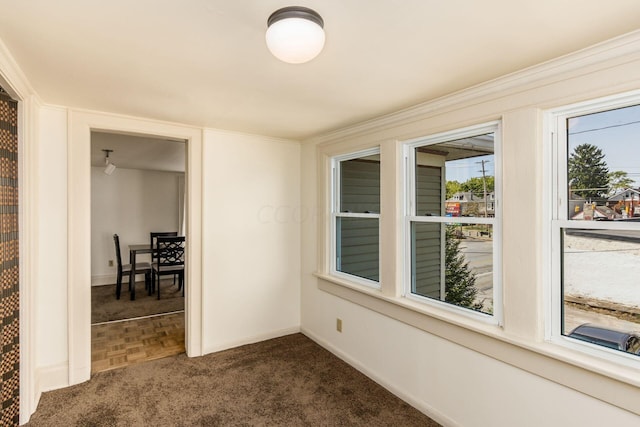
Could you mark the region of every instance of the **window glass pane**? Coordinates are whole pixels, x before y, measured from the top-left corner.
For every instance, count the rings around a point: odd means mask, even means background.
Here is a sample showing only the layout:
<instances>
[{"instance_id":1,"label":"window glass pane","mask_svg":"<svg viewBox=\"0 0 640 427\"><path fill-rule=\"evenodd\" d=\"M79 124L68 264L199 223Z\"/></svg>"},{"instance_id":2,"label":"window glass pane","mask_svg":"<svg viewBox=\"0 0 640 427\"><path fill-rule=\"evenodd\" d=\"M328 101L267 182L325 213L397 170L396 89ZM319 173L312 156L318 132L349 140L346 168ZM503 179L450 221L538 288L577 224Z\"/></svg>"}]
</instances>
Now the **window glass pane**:
<instances>
[{"instance_id":1,"label":"window glass pane","mask_svg":"<svg viewBox=\"0 0 640 427\"><path fill-rule=\"evenodd\" d=\"M379 222L377 218L364 218L336 217L336 270L375 281L379 281Z\"/></svg>"},{"instance_id":2,"label":"window glass pane","mask_svg":"<svg viewBox=\"0 0 640 427\"><path fill-rule=\"evenodd\" d=\"M568 218L575 220L611 220L640 218L640 192L638 188L640 181L640 145L637 140L637 136L640 132L640 106L636 105L602 112L569 118L567 122L567 170Z\"/></svg>"},{"instance_id":3,"label":"window glass pane","mask_svg":"<svg viewBox=\"0 0 640 427\"><path fill-rule=\"evenodd\" d=\"M340 212L363 213L380 213L380 164L379 155L341 161L340 164Z\"/></svg>"},{"instance_id":4,"label":"window glass pane","mask_svg":"<svg viewBox=\"0 0 640 427\"><path fill-rule=\"evenodd\" d=\"M638 355L640 351L640 286L638 280L640 276L640 231L628 231L565 229L562 233L563 262L562 283L563 304L562 333L571 337Z\"/></svg>"},{"instance_id":5,"label":"window glass pane","mask_svg":"<svg viewBox=\"0 0 640 427\"><path fill-rule=\"evenodd\" d=\"M442 209L442 168L432 166L417 164L416 167L416 214L423 216L444 216ZM423 156L417 155L418 160Z\"/></svg>"},{"instance_id":6,"label":"window glass pane","mask_svg":"<svg viewBox=\"0 0 640 427\"><path fill-rule=\"evenodd\" d=\"M416 215L425 216L452 216L493 217L495 213L494 171L495 165L494 154L494 133L480 135L416 148L415 158L416 192Z\"/></svg>"},{"instance_id":7,"label":"window glass pane","mask_svg":"<svg viewBox=\"0 0 640 427\"><path fill-rule=\"evenodd\" d=\"M491 225L430 223L414 222L411 224L412 252L412 293L426 297L441 300L455 305L490 314L493 312L493 230Z\"/></svg>"},{"instance_id":8,"label":"window glass pane","mask_svg":"<svg viewBox=\"0 0 640 427\"><path fill-rule=\"evenodd\" d=\"M412 225L412 254L413 252L412 273L413 280L412 289L412 293L426 297L437 299L441 299L441 295L444 295L444 287L443 282L444 272L441 261L442 257L442 235L445 225L441 223L414 223Z\"/></svg>"}]
</instances>

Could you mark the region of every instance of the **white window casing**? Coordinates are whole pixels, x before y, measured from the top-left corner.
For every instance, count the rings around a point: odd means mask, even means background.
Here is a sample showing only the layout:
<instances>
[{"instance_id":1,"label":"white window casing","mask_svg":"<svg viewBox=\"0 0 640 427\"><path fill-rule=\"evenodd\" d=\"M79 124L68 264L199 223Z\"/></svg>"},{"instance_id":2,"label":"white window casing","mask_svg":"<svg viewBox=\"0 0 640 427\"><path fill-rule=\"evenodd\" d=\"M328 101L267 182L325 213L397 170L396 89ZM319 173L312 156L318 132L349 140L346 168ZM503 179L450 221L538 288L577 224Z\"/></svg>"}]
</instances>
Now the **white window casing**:
<instances>
[{"instance_id":1,"label":"white window casing","mask_svg":"<svg viewBox=\"0 0 640 427\"><path fill-rule=\"evenodd\" d=\"M340 238L341 228L337 225L339 221L352 219L375 220L378 225L373 232L371 229L368 234L375 233L375 238L379 240L379 226L380 212L367 211L361 212L347 212L342 209L341 202L341 184L343 179L340 166L344 162L365 158L376 157L379 159L380 151L379 147L374 148L342 155L336 156L331 159L331 227L330 234L331 238L330 247L330 274L338 278L361 285L377 289L382 288L379 279L380 266L379 259L379 242L377 245L377 253L370 254L372 259L364 262L373 263L377 265L368 267L377 269L377 274L374 274L375 278L367 277L362 277L368 274L358 275L343 271L341 252L342 248L342 243ZM366 247L373 247L373 244L367 244ZM379 203L379 192L378 190L378 205Z\"/></svg>"},{"instance_id":2,"label":"white window casing","mask_svg":"<svg viewBox=\"0 0 640 427\"><path fill-rule=\"evenodd\" d=\"M564 316L563 311L564 302L563 279L564 270L562 234L564 231L575 232L582 230L589 232L607 231L615 233L640 232L640 221L634 222L609 220L603 221L569 219L569 208L571 193L570 181L568 177L569 139L567 125L568 120L591 114L607 112L640 104L640 90L629 93L575 104L547 111L545 118L544 168L545 172L544 193L545 206L543 214L545 236L543 242L545 271L544 269L545 331L545 339L553 344L627 366L638 367L640 363L639 355L634 355L589 342L569 337L569 330L563 331ZM592 269L597 269L598 265L593 265ZM640 331L640 324L636 330Z\"/></svg>"},{"instance_id":3,"label":"white window casing","mask_svg":"<svg viewBox=\"0 0 640 427\"><path fill-rule=\"evenodd\" d=\"M428 306L434 306L485 323L501 325L503 317L502 303L501 242L502 237L501 228L501 129L499 120L451 131L404 141L404 170L403 177L405 181L404 189L404 263L403 296L408 299L420 302ZM492 261L493 269L493 313L485 313L461 307L411 292L414 281L413 265L414 239L412 239L412 224L431 224L487 225L492 227L493 241ZM470 216L451 217L445 216L444 203L440 203L441 211L418 216L416 196L416 148L454 141L486 134L493 134L493 153L495 160L495 190L492 201L494 217ZM444 294L444 228L441 228L441 238L439 244L441 248L440 262L441 266L441 300ZM441 191L442 195L441 200L444 200L446 178L444 160L441 166L442 187ZM486 204L484 208L486 214L488 206ZM436 167L435 163L430 166Z\"/></svg>"}]
</instances>

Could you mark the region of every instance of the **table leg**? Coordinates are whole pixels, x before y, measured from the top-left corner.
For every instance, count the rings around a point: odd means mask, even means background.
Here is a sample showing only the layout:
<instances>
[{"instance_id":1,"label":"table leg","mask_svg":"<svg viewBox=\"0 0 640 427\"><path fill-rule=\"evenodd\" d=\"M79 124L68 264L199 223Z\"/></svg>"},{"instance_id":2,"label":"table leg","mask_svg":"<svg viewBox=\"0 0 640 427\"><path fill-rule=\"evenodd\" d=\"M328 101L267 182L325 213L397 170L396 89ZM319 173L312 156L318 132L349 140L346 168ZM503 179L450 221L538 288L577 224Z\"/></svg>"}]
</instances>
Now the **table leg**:
<instances>
[{"instance_id":1,"label":"table leg","mask_svg":"<svg viewBox=\"0 0 640 427\"><path fill-rule=\"evenodd\" d=\"M135 280L136 272L135 268L136 264L136 251L130 251L130 257L131 269L129 281L130 295L130 300L135 300Z\"/></svg>"}]
</instances>

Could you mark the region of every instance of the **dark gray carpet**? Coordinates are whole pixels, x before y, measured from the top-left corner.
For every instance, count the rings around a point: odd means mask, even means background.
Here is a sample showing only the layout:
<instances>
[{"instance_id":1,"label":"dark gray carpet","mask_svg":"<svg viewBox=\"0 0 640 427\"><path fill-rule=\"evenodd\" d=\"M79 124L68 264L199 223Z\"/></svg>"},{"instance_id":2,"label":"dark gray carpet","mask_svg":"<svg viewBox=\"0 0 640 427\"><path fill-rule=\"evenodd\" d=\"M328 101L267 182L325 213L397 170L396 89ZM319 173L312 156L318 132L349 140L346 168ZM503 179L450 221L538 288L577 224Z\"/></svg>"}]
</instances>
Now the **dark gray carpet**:
<instances>
[{"instance_id":1,"label":"dark gray carpet","mask_svg":"<svg viewBox=\"0 0 640 427\"><path fill-rule=\"evenodd\" d=\"M189 358L182 355L96 374L89 382L43 394L36 412L28 425L33 427L44 426L437 426L439 425L301 334L295 334L196 358Z\"/></svg>"},{"instance_id":2,"label":"dark gray carpet","mask_svg":"<svg viewBox=\"0 0 640 427\"><path fill-rule=\"evenodd\" d=\"M157 295L148 296L147 292L144 288L144 282L136 283L136 299L131 302L128 287L128 280L123 286L120 301L115 298L115 285L93 286L91 290L91 302L92 306L91 323L97 323L116 320L128 319L150 315L184 310L184 298L171 279L162 280L161 299L157 301Z\"/></svg>"}]
</instances>

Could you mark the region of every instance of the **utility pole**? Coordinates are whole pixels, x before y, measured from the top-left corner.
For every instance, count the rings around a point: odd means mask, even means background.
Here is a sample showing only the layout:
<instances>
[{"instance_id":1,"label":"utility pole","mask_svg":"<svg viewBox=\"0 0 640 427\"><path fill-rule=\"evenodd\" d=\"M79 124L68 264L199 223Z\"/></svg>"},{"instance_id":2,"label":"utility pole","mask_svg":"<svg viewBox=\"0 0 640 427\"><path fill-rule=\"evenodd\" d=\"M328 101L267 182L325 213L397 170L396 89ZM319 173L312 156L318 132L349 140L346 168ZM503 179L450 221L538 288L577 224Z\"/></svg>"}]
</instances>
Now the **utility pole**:
<instances>
[{"instance_id":1,"label":"utility pole","mask_svg":"<svg viewBox=\"0 0 640 427\"><path fill-rule=\"evenodd\" d=\"M488 160L482 160L479 162L475 162L481 164L482 170L481 169L483 181L483 191L484 209L484 213L485 219L487 216L487 212L488 208L487 201L487 191L486 180L485 163L490 161Z\"/></svg>"}]
</instances>

